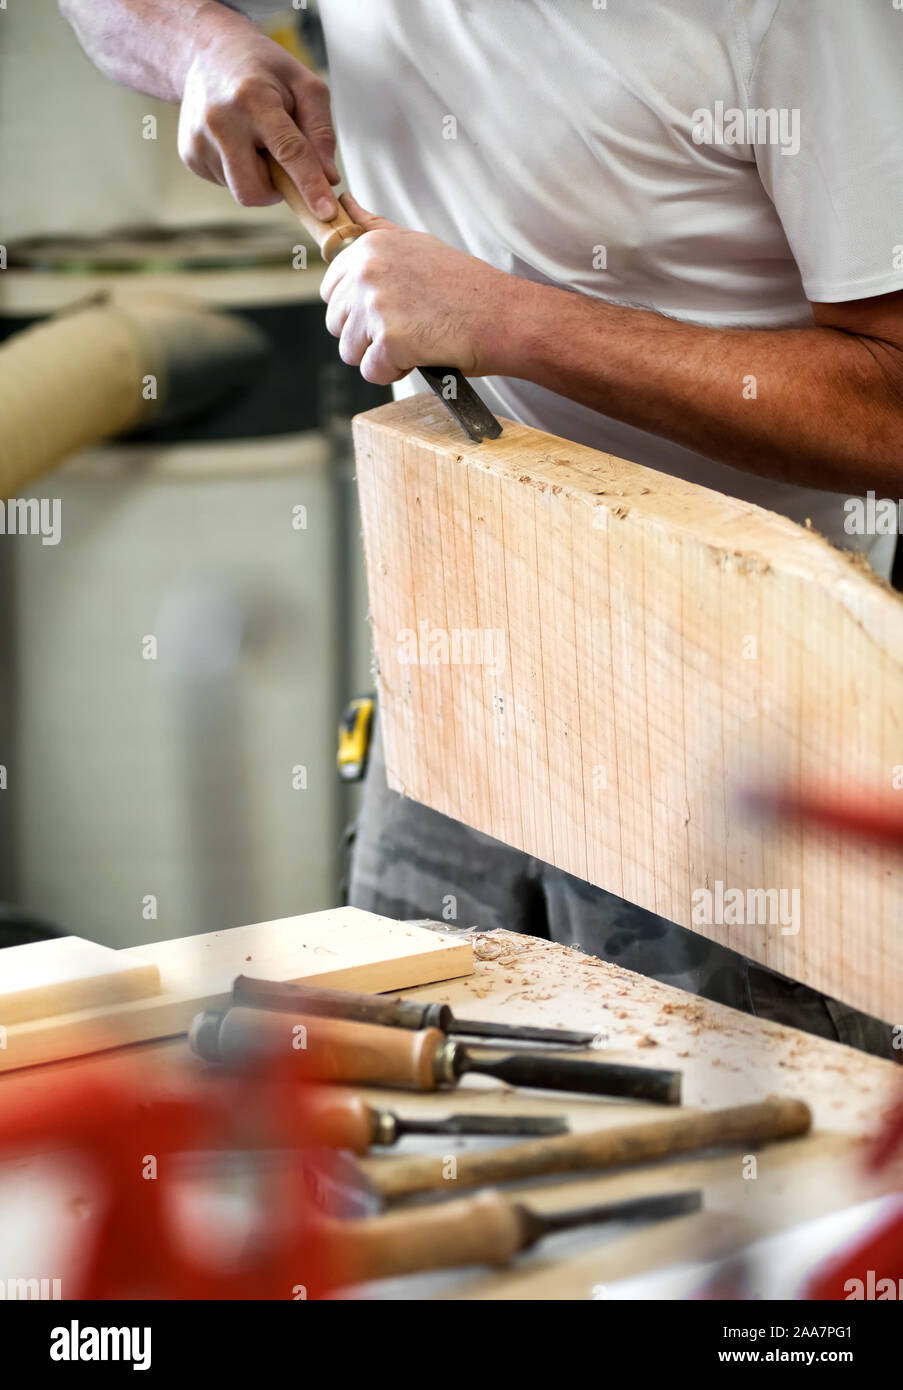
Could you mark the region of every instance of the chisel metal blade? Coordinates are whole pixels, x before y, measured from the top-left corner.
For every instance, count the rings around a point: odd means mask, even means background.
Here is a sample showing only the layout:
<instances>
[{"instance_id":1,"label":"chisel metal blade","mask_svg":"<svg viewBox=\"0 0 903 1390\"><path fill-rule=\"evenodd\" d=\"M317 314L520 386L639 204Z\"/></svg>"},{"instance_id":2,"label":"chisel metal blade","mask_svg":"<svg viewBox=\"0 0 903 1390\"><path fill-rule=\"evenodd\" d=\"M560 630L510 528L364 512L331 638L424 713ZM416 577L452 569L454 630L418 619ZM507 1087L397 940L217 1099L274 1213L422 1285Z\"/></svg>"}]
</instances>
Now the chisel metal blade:
<instances>
[{"instance_id":1,"label":"chisel metal blade","mask_svg":"<svg viewBox=\"0 0 903 1390\"><path fill-rule=\"evenodd\" d=\"M453 1018L445 1025L445 1030L449 1035L470 1037L476 1039L498 1039L557 1045L563 1047L590 1047L596 1035L587 1031L577 1031L522 1025L504 1024L486 1020L468 1020Z\"/></svg>"},{"instance_id":2,"label":"chisel metal blade","mask_svg":"<svg viewBox=\"0 0 903 1390\"><path fill-rule=\"evenodd\" d=\"M573 1059L562 1054L523 1053L492 1060L474 1056L460 1044L454 1061L455 1073L459 1076L471 1072L490 1075L511 1085L610 1096L620 1096L672 1105L680 1104L682 1073L673 1070L642 1067L619 1063Z\"/></svg>"},{"instance_id":3,"label":"chisel metal blade","mask_svg":"<svg viewBox=\"0 0 903 1390\"><path fill-rule=\"evenodd\" d=\"M599 1223L642 1220L653 1221L701 1210L703 1199L702 1191L697 1189L660 1194L566 1210L556 1213L541 1213L519 1204L520 1213L526 1229L525 1246L558 1232Z\"/></svg>"},{"instance_id":4,"label":"chisel metal blade","mask_svg":"<svg viewBox=\"0 0 903 1390\"><path fill-rule=\"evenodd\" d=\"M502 426L460 371L451 367L432 367L420 366L418 370L437 397L446 407L471 440L478 443L484 440L497 438L502 432Z\"/></svg>"},{"instance_id":5,"label":"chisel metal blade","mask_svg":"<svg viewBox=\"0 0 903 1390\"><path fill-rule=\"evenodd\" d=\"M531 1136L558 1135L570 1132L566 1120L556 1116L524 1115L501 1116L490 1114L454 1114L437 1120L394 1117L398 1134L426 1134L473 1136L481 1135L498 1136Z\"/></svg>"}]
</instances>

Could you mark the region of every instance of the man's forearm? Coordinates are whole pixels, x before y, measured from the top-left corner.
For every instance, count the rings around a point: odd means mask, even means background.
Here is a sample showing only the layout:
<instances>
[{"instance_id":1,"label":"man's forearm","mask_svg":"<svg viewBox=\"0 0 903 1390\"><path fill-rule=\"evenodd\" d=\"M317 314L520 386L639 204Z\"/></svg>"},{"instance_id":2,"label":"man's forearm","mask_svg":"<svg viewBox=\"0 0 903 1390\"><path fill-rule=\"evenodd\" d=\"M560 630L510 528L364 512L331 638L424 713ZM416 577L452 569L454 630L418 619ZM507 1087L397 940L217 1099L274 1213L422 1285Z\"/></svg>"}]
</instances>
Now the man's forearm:
<instances>
[{"instance_id":1,"label":"man's forearm","mask_svg":"<svg viewBox=\"0 0 903 1390\"><path fill-rule=\"evenodd\" d=\"M181 101L186 75L196 44L203 39L205 33L231 26L254 27L246 17L214 0L60 0L60 11L73 27L86 54L105 75L122 84L167 101Z\"/></svg>"},{"instance_id":2,"label":"man's forearm","mask_svg":"<svg viewBox=\"0 0 903 1390\"><path fill-rule=\"evenodd\" d=\"M510 312L491 372L530 380L609 416L667 438L714 459L763 476L843 492L877 490L900 496L903 485L903 354L899 347L826 326L779 331L699 327L640 309L624 307L521 281L511 288Z\"/></svg>"}]
</instances>

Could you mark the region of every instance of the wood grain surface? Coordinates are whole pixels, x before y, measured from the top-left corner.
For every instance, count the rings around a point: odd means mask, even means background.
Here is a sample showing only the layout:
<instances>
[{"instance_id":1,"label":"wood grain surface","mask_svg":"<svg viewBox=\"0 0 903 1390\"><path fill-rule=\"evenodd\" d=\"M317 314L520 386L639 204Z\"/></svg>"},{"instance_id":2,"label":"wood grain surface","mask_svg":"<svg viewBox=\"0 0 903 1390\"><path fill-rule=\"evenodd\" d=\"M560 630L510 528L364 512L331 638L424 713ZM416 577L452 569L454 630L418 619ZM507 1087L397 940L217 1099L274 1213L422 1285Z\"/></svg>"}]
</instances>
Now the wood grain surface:
<instances>
[{"instance_id":1,"label":"wood grain surface","mask_svg":"<svg viewBox=\"0 0 903 1390\"><path fill-rule=\"evenodd\" d=\"M507 421L501 438L475 446L462 439L439 404L419 395L358 416L354 428L386 762L391 786L425 804L891 1023L903 1021L903 876L899 853L865 847L791 819L778 825L759 821L742 800L746 792L797 783L854 789L892 803L903 774L903 601L870 571L813 532L755 506Z\"/></svg>"}]
</instances>

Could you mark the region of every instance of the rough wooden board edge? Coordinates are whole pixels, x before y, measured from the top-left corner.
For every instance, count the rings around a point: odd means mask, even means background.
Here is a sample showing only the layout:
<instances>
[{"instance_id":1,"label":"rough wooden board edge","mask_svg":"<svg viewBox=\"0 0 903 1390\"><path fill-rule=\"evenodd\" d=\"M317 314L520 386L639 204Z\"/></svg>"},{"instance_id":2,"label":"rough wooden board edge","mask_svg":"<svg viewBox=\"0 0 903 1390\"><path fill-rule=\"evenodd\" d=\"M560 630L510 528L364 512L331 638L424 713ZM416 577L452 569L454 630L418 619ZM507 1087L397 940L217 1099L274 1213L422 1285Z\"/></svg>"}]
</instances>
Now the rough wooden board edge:
<instances>
[{"instance_id":1,"label":"rough wooden board edge","mask_svg":"<svg viewBox=\"0 0 903 1390\"><path fill-rule=\"evenodd\" d=\"M529 427L501 416L502 437L477 444L465 439L440 402L424 393L384 404L354 416L352 423L355 450L366 449L371 428L405 439L416 434L417 446L441 453L453 452L468 465L543 489L550 488L591 509L605 509L620 519L629 514L652 525L664 525L719 551L728 563L762 568L770 565L829 586L866 626L875 595L896 599L896 623L892 634L903 672L903 599L857 553L839 550L816 531L757 505ZM506 464L501 451L516 443L522 448L517 465ZM598 502L586 493L589 480L599 481Z\"/></svg>"},{"instance_id":2,"label":"rough wooden board edge","mask_svg":"<svg viewBox=\"0 0 903 1390\"><path fill-rule=\"evenodd\" d=\"M760 731L755 779L796 771L818 782L826 768L838 785L889 786L894 764L903 763L898 717L903 693L903 601L858 558L837 550L816 533L763 509L507 421L501 439L473 445L460 438L441 407L421 395L355 417L354 431L389 786L440 812L689 927L690 888L719 879L752 889L801 884L816 905L796 945L765 930L731 934L727 926L697 926L703 935L893 1023L903 1007L900 865L888 852L876 851L867 876L860 847L824 850L825 838L794 825L748 834L728 797L749 782ZM645 614L629 596L619 606L619 619L631 618L610 642L616 685L626 699L617 717L591 715L588 748L627 749L628 820L602 822L585 789L595 758L582 759L584 826L574 816L574 788L563 789L548 768L579 745L580 686L552 667L553 692L525 666L543 670L533 629L572 606L599 565L582 539L584 572L563 573L566 589L538 588L546 617L527 622L515 611L535 538L517 527L532 515L546 576L556 571L556 547L539 527L570 509L561 526L582 534L603 513L613 556L637 556L644 561L674 553L678 594L733 596L729 617L759 605L785 641L766 678L747 682L747 749L730 755L722 773L696 754L707 752L705 721L718 725L719 709L697 699L712 688L696 668L686 704L686 773L639 793L645 747L668 753L664 714L678 707L655 682L645 685ZM532 765L528 735L511 774L487 745L484 771L480 751L491 725L491 681L459 669L401 665L396 648L417 615L468 627L503 626L508 599L521 630L520 673L498 691L521 738L521 717L536 724ZM836 704L842 735L818 765L812 758L804 702L788 705L789 723L771 717L767 695L805 692L811 712L823 650L835 676L825 695ZM679 836L666 828L679 785L686 787L687 852L674 850ZM731 867L798 865L808 877L719 874L722 859ZM632 645L641 674L630 691L617 661ZM499 575L499 539L503 534L505 583L493 599L485 567ZM735 740L740 708L733 671L733 709L719 711ZM786 640L790 619L778 600L792 592L798 647ZM462 540L477 495L486 525ZM618 860L629 867L629 884L599 868ZM596 835L592 856L565 843ZM715 603L714 665L725 659L718 649L719 614ZM657 605L651 625L661 635L665 607ZM561 714L557 688L572 701ZM513 651L519 633L507 628ZM519 796L527 786L534 804Z\"/></svg>"},{"instance_id":3,"label":"rough wooden board edge","mask_svg":"<svg viewBox=\"0 0 903 1390\"><path fill-rule=\"evenodd\" d=\"M185 1033L197 1012L227 1005L229 989L166 990L166 965L160 969L165 991L155 996L121 1004L100 1011L92 1009L11 1026L5 1030L4 1046L0 1048L0 1072ZM440 936L421 928L409 928L422 938L423 950L414 955L327 968L297 975L284 967L273 974L282 980L375 992L405 989L469 975L474 968L471 940ZM248 970L239 950L238 957L226 968L231 978ZM373 918L377 929L383 918L351 908L360 920ZM140 958L142 947L125 949L122 953ZM393 927L409 927L409 923L389 923ZM281 919L287 923L303 919ZM223 973L218 961L217 976Z\"/></svg>"}]
</instances>

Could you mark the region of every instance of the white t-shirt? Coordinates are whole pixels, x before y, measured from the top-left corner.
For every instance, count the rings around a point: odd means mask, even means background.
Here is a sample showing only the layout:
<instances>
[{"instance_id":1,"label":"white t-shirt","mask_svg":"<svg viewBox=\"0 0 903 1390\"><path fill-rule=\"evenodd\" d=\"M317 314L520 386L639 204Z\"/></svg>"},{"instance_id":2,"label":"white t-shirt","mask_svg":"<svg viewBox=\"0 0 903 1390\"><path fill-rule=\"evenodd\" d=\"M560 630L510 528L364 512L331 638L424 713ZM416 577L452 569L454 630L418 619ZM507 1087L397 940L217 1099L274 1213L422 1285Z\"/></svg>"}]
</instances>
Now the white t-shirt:
<instances>
[{"instance_id":1,"label":"white t-shirt","mask_svg":"<svg viewBox=\"0 0 903 1390\"><path fill-rule=\"evenodd\" d=\"M422 229L515 275L708 325L769 328L811 324L809 302L854 300L903 289L903 12L890 0L606 0L503 0L320 0L337 126L350 187L365 206L406 226ZM894 538L856 538L843 533L844 496L785 485L727 467L654 435L610 419L527 381L484 377L477 387L493 411L811 522L838 544L865 549L875 567L887 572ZM249 0L244 8L260 13L274 6ZM772 112L760 130L754 112Z\"/></svg>"}]
</instances>

